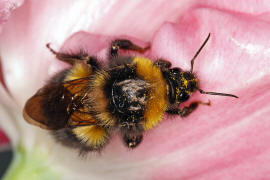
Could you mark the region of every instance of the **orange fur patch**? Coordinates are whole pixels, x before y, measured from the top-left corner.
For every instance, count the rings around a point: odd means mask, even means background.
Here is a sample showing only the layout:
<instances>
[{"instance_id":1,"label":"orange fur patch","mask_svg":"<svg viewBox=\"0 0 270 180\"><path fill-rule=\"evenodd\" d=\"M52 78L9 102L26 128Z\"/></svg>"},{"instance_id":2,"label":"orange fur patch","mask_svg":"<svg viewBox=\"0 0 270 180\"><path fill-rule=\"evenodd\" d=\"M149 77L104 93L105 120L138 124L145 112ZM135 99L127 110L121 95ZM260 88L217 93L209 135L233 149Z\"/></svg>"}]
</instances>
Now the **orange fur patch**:
<instances>
[{"instance_id":1,"label":"orange fur patch","mask_svg":"<svg viewBox=\"0 0 270 180\"><path fill-rule=\"evenodd\" d=\"M83 142L87 144L89 147L98 148L106 143L108 138L108 135L104 128L97 126L94 125L90 126L85 126L77 127L72 130L73 132L76 136L79 139Z\"/></svg>"},{"instance_id":2,"label":"orange fur patch","mask_svg":"<svg viewBox=\"0 0 270 180\"><path fill-rule=\"evenodd\" d=\"M68 73L65 78L65 81L68 81L78 79L89 76L92 72L91 73L91 68L87 65L80 63L78 63L76 64L72 67Z\"/></svg>"},{"instance_id":3,"label":"orange fur patch","mask_svg":"<svg viewBox=\"0 0 270 180\"><path fill-rule=\"evenodd\" d=\"M155 126L162 120L164 112L166 111L167 106L168 102L167 97L167 84L163 76L161 71L159 67L154 66L152 61L146 58L140 57L135 57L133 61L133 63L137 66L136 70L137 74L140 78L145 80L149 82L151 84L149 98L147 101L146 109L144 115L144 116L146 120L144 124L144 129L147 130L151 129Z\"/></svg>"},{"instance_id":4,"label":"orange fur patch","mask_svg":"<svg viewBox=\"0 0 270 180\"><path fill-rule=\"evenodd\" d=\"M105 84L109 78L110 78L108 73L105 71L100 71L102 72L97 72L97 73L94 78L91 85L93 86L93 91L89 93L93 96L89 98L92 98L94 101L94 105L93 107L96 112L100 112L98 113L100 114L96 115L100 122L99 123L104 126L114 126L116 121L116 120L107 109L109 103L104 91L104 88Z\"/></svg>"}]
</instances>

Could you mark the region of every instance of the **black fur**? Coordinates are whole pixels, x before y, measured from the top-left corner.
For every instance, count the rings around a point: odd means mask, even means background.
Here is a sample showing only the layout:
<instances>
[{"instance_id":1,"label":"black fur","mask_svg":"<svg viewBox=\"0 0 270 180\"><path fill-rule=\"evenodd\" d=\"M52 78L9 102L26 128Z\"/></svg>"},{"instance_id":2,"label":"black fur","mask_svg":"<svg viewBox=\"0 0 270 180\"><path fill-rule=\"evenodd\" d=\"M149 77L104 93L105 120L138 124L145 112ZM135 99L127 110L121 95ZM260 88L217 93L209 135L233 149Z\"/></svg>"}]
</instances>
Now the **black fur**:
<instances>
[{"instance_id":1,"label":"black fur","mask_svg":"<svg viewBox=\"0 0 270 180\"><path fill-rule=\"evenodd\" d=\"M143 140L143 136L142 134L134 135L133 135L129 133L128 133L123 136L123 140L126 146L130 148L134 148L138 146L141 142Z\"/></svg>"},{"instance_id":2,"label":"black fur","mask_svg":"<svg viewBox=\"0 0 270 180\"><path fill-rule=\"evenodd\" d=\"M42 106L43 112L45 117L48 117L45 119L49 122L45 123L48 125L53 129L60 129L58 128L66 127L69 117L69 113L67 113L67 109L72 97L72 94L66 90L63 86L57 83L53 84L49 84L39 92L37 93L44 94L41 106Z\"/></svg>"},{"instance_id":3,"label":"black fur","mask_svg":"<svg viewBox=\"0 0 270 180\"><path fill-rule=\"evenodd\" d=\"M126 65L126 64L113 69L109 72L110 78L106 83L104 90L109 101L108 111L112 113L119 121L118 124L126 124L137 123L142 120L145 106L144 108L143 102L138 102L137 95L141 97L142 96L147 96L147 89L145 89L147 84L146 82L137 78L136 71L136 65ZM135 106L140 107L136 109Z\"/></svg>"}]
</instances>

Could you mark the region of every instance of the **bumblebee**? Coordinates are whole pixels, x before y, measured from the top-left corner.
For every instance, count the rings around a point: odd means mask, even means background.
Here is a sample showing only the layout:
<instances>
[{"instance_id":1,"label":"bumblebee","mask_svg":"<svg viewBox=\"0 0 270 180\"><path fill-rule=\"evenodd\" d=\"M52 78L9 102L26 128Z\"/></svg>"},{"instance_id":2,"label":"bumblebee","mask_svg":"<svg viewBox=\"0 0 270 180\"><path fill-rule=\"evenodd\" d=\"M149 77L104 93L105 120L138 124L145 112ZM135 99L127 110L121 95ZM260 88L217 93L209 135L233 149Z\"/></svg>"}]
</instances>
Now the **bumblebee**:
<instances>
[{"instance_id":1,"label":"bumblebee","mask_svg":"<svg viewBox=\"0 0 270 180\"><path fill-rule=\"evenodd\" d=\"M69 63L71 67L55 75L51 80L26 102L23 113L25 120L29 123L52 131L57 140L68 146L80 149L81 152L96 151L101 151L109 141L111 135L115 130L119 133L125 145L129 148L136 148L142 141L144 132L151 129L159 124L165 112L166 113L186 117L196 109L203 102L198 101L190 103L190 105L180 109L179 104L186 102L195 91L199 91L202 94L206 94L232 97L237 98L235 95L215 92L206 92L199 88L199 81L193 72L193 67L194 61L201 51L209 39L210 33L191 61L191 69L185 72L178 67L172 67L171 63L167 60L159 59L154 62L147 58L136 56L127 56L119 55L119 50L131 50L139 53L143 53L149 49L149 46L143 48L125 39L121 39L115 40L111 43L108 57L109 61L107 65L102 65L95 56L91 56L83 52L76 54L68 54L57 52L51 48L49 44L46 45L52 53L60 60Z\"/></svg>"}]
</instances>

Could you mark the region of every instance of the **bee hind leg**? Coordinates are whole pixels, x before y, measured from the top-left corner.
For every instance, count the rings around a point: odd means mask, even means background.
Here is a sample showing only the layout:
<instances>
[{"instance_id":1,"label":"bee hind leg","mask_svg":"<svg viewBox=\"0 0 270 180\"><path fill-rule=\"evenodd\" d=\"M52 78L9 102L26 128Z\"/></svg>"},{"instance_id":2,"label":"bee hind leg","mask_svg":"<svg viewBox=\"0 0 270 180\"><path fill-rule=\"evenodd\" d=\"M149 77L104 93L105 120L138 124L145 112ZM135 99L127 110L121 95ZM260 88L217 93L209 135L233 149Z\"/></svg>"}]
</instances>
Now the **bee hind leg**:
<instances>
[{"instance_id":1,"label":"bee hind leg","mask_svg":"<svg viewBox=\"0 0 270 180\"><path fill-rule=\"evenodd\" d=\"M130 50L135 51L140 53L144 53L146 51L150 48L150 45L149 45L145 47L144 48L137 45L133 43L129 40L123 39L116 39L118 40L114 40L111 44L110 48L110 52L109 52L111 57L115 57L119 55L118 54L119 49L126 50Z\"/></svg>"},{"instance_id":2,"label":"bee hind leg","mask_svg":"<svg viewBox=\"0 0 270 180\"><path fill-rule=\"evenodd\" d=\"M51 48L49 43L47 43L46 46L56 57L58 60L63 61L69 64L73 65L77 62L81 61L85 61L87 65L88 64L92 66L90 67L99 68L98 59L96 57L90 56L85 52L83 51L78 52L80 53L73 53L75 54L69 53L63 53L55 51L53 48Z\"/></svg>"}]
</instances>

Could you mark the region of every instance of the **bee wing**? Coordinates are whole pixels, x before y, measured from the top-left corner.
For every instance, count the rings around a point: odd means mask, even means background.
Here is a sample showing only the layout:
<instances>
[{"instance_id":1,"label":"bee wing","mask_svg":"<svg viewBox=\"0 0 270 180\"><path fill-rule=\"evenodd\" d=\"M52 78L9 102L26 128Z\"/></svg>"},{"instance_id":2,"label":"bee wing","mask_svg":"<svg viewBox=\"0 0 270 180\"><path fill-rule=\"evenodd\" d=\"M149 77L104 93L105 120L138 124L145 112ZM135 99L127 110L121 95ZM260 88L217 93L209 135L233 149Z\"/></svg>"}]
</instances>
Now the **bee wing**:
<instances>
[{"instance_id":1,"label":"bee wing","mask_svg":"<svg viewBox=\"0 0 270 180\"><path fill-rule=\"evenodd\" d=\"M24 108L23 115L26 121L31 124L38 126L44 129L54 130L61 129L67 127L73 126L77 126L96 125L96 120L89 114L88 109L84 106L83 99L86 97L88 88L89 80L88 78L81 78L70 81L59 83L50 83L42 88L32 97L27 101Z\"/></svg>"},{"instance_id":2,"label":"bee wing","mask_svg":"<svg viewBox=\"0 0 270 180\"><path fill-rule=\"evenodd\" d=\"M97 124L97 121L87 112L82 112L83 108L77 110L72 113L70 118L68 122L68 126L74 127L78 126L82 126L95 125Z\"/></svg>"},{"instance_id":3,"label":"bee wing","mask_svg":"<svg viewBox=\"0 0 270 180\"><path fill-rule=\"evenodd\" d=\"M38 126L44 129L54 129L53 125L50 125L50 124L47 117L44 114L43 108L42 107L42 103L44 98L43 95L37 93L27 101L24 107L23 112L23 116L24 118L27 122L36 126Z\"/></svg>"}]
</instances>

